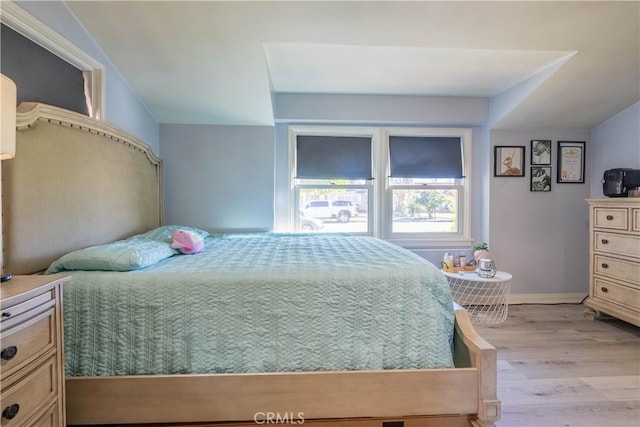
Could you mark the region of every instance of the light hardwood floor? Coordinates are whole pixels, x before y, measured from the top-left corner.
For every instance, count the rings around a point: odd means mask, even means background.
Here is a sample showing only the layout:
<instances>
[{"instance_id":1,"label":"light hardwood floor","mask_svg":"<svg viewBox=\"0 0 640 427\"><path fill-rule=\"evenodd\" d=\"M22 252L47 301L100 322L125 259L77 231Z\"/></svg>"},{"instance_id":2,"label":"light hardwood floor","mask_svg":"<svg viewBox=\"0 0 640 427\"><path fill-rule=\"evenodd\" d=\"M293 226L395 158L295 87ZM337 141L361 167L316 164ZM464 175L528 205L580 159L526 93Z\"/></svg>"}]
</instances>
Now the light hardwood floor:
<instances>
[{"instance_id":1,"label":"light hardwood floor","mask_svg":"<svg viewBox=\"0 0 640 427\"><path fill-rule=\"evenodd\" d=\"M495 327L476 327L481 336L498 349L498 396L502 402L502 417L496 426L503 427L551 427L560 426L583 427L640 427L640 328L615 319L591 320L584 317L582 305L522 305L509 307L508 321Z\"/></svg>"}]
</instances>

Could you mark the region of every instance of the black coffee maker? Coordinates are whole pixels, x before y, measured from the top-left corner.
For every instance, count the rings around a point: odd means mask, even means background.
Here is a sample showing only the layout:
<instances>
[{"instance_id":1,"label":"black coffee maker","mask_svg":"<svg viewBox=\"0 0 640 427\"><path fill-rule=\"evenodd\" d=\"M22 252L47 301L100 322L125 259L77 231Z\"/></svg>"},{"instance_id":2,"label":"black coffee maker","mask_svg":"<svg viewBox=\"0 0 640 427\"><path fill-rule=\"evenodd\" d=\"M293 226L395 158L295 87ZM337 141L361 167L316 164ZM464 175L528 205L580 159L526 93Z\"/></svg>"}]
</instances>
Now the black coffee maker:
<instances>
[{"instance_id":1,"label":"black coffee maker","mask_svg":"<svg viewBox=\"0 0 640 427\"><path fill-rule=\"evenodd\" d=\"M632 190L640 186L640 169L622 168L608 169L604 173L602 182L604 195L608 197L627 197L629 190Z\"/></svg>"}]
</instances>

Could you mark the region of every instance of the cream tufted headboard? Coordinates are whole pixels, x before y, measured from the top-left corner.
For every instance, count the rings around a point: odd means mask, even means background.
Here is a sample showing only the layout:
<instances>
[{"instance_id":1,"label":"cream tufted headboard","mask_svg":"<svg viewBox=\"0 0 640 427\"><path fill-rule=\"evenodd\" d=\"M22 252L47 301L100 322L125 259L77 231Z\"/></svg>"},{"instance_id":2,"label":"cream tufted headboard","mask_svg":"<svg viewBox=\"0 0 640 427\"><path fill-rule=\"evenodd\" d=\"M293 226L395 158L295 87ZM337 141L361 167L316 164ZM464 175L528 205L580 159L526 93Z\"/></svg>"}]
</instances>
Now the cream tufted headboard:
<instances>
[{"instance_id":1,"label":"cream tufted headboard","mask_svg":"<svg viewBox=\"0 0 640 427\"><path fill-rule=\"evenodd\" d=\"M16 157L2 162L2 202L4 273L29 274L45 270L52 261L71 250L116 240L156 227L162 223L162 163L143 142L106 123L56 107L35 103L23 103L18 107Z\"/></svg>"}]
</instances>

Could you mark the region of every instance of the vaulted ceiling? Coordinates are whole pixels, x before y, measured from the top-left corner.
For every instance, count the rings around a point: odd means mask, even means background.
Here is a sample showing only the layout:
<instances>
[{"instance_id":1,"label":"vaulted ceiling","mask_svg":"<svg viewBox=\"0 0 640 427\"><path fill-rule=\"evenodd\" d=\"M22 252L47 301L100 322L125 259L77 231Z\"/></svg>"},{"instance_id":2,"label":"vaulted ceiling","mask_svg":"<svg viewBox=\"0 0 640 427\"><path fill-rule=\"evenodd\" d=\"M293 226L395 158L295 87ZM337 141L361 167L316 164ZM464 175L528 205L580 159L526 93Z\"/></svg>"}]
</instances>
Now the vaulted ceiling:
<instances>
[{"instance_id":1,"label":"vaulted ceiling","mask_svg":"<svg viewBox=\"0 0 640 427\"><path fill-rule=\"evenodd\" d=\"M159 123L268 125L274 123L273 93L421 95L498 97L523 81L557 68L495 125L500 128L592 128L640 99L640 2L572 2L396 1L260 1L256 2L182 1L67 1L67 5L131 85Z\"/></svg>"}]
</instances>

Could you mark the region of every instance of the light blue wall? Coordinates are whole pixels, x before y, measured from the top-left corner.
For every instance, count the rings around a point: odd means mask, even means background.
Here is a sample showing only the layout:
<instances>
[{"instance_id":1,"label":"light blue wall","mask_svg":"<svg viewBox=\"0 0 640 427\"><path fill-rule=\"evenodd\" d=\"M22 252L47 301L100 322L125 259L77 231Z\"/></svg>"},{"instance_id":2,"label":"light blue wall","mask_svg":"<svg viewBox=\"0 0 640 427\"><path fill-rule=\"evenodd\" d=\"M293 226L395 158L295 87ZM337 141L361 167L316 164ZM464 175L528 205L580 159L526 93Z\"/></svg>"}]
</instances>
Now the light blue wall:
<instances>
[{"instance_id":1,"label":"light blue wall","mask_svg":"<svg viewBox=\"0 0 640 427\"><path fill-rule=\"evenodd\" d=\"M278 94L275 97L274 116L276 122L354 124L363 123L403 125L437 126L478 125L486 122L489 114L489 103L487 98L475 97L443 97L380 95L335 95L313 94Z\"/></svg>"},{"instance_id":2,"label":"light blue wall","mask_svg":"<svg viewBox=\"0 0 640 427\"><path fill-rule=\"evenodd\" d=\"M586 169L586 180L584 184L556 184L557 141L585 141L587 162L592 153L588 130L541 130L517 131L491 130L491 145L526 146L525 177L493 177L492 170L490 181L490 235L489 244L492 256L498 267L511 273L514 277L511 287L512 294L543 294L547 293L578 294L577 301L588 294L589 235L588 230L588 208L585 200L589 195L590 172ZM530 192L530 141L534 139L552 140L552 187L550 192Z\"/></svg>"},{"instance_id":3,"label":"light blue wall","mask_svg":"<svg viewBox=\"0 0 640 427\"><path fill-rule=\"evenodd\" d=\"M27 12L77 46L105 66L105 92L103 96L105 100L105 121L106 121L139 138L151 146L155 154L159 154L159 129L158 124L149 111L119 72L113 65L100 48L80 24L64 2L55 0L53 1L17 1L16 3Z\"/></svg>"},{"instance_id":4,"label":"light blue wall","mask_svg":"<svg viewBox=\"0 0 640 427\"><path fill-rule=\"evenodd\" d=\"M593 155L591 165L592 178L590 191L591 197L603 197L602 186L600 181L605 170L621 167L640 169L640 103L636 103L630 107L593 129L591 133Z\"/></svg>"},{"instance_id":5,"label":"light blue wall","mask_svg":"<svg viewBox=\"0 0 640 427\"><path fill-rule=\"evenodd\" d=\"M262 231L271 230L273 226L274 174L274 128L263 126L229 126L161 124L160 129L160 154L164 161L164 201L165 223L191 225L211 231Z\"/></svg>"},{"instance_id":6,"label":"light blue wall","mask_svg":"<svg viewBox=\"0 0 640 427\"><path fill-rule=\"evenodd\" d=\"M482 192L484 179L479 176L489 172L484 164L488 151L488 132L482 130L479 125L488 119L488 101L478 98L336 96L277 95L276 127L188 125L164 124L160 125L160 154L164 161L165 222L193 225L212 231L274 230L285 230L288 211L289 194L288 165L288 123L319 123L329 123L381 125L460 126L472 127L474 132L473 155L478 158L472 167L479 178L474 184L473 205L482 212L483 199ZM474 215L473 228L482 234L483 215ZM433 256L434 260L442 256L439 252ZM478 240L485 237L478 233Z\"/></svg>"},{"instance_id":7,"label":"light blue wall","mask_svg":"<svg viewBox=\"0 0 640 427\"><path fill-rule=\"evenodd\" d=\"M488 131L481 126L489 119L489 102L487 98L467 97L382 96L363 95L278 94L275 98L276 131L275 152L275 230L282 230L286 228L289 199L288 158L288 124L294 123L298 125L310 124L314 125L323 124L377 126L471 127L473 132L472 197L472 236L479 242L487 239L488 210L484 208L487 195L488 168L485 163L488 158L489 146ZM435 263L442 259L444 252L453 250L449 249L417 249L415 252Z\"/></svg>"}]
</instances>

